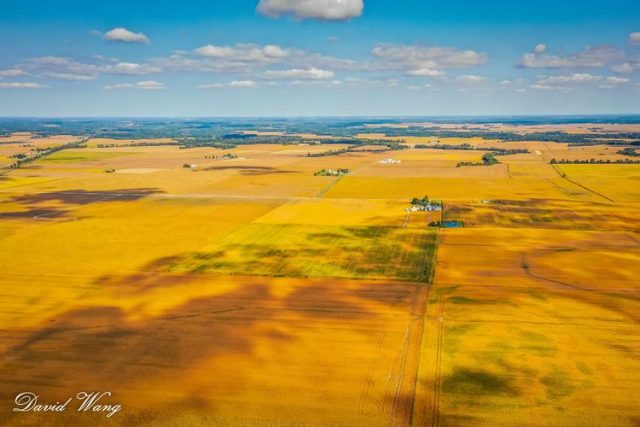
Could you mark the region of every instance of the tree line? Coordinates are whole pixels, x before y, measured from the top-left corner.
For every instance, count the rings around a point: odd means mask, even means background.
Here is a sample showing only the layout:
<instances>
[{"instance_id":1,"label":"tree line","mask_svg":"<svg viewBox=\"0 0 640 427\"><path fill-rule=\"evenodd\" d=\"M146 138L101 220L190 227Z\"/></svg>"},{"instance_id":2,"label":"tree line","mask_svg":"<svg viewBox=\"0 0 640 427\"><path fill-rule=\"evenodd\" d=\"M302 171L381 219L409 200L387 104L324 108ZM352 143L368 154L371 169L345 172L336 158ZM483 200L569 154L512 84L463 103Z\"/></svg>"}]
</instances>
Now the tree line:
<instances>
[{"instance_id":1,"label":"tree line","mask_svg":"<svg viewBox=\"0 0 640 427\"><path fill-rule=\"evenodd\" d=\"M587 159L558 159L552 158L549 163L552 164L640 164L640 160L628 159L618 159L614 160L608 159L593 159L595 158Z\"/></svg>"},{"instance_id":2,"label":"tree line","mask_svg":"<svg viewBox=\"0 0 640 427\"><path fill-rule=\"evenodd\" d=\"M457 167L472 166L490 166L501 163L496 157L499 153L490 152L486 153L482 156L482 162L458 162Z\"/></svg>"}]
</instances>

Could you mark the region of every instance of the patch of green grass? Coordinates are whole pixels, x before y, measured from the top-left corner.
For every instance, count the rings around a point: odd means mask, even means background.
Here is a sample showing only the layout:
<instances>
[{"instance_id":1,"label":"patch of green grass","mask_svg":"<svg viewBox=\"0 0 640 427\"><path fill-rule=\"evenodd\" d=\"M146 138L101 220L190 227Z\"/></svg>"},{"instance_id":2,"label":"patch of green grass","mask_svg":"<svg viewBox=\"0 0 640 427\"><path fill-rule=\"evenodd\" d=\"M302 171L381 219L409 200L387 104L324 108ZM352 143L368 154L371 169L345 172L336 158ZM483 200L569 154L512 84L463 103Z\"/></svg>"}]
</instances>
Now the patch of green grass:
<instances>
[{"instance_id":1,"label":"patch of green grass","mask_svg":"<svg viewBox=\"0 0 640 427\"><path fill-rule=\"evenodd\" d=\"M530 352L539 356L553 356L557 351L557 347L550 338L542 334L530 331L520 331L520 338L519 342L523 342L521 348L525 349L528 352Z\"/></svg>"},{"instance_id":2,"label":"patch of green grass","mask_svg":"<svg viewBox=\"0 0 640 427\"><path fill-rule=\"evenodd\" d=\"M440 299L440 298L451 294L457 290L460 286L448 286L444 287L440 286L432 286L429 295L429 304L436 304Z\"/></svg>"},{"instance_id":3,"label":"patch of green grass","mask_svg":"<svg viewBox=\"0 0 640 427\"><path fill-rule=\"evenodd\" d=\"M446 326L443 337L443 348L446 352L451 353L457 351L459 345L462 341L466 339L468 334L477 329L477 326L472 324L453 324Z\"/></svg>"},{"instance_id":4,"label":"patch of green grass","mask_svg":"<svg viewBox=\"0 0 640 427\"><path fill-rule=\"evenodd\" d=\"M68 150L59 151L41 159L42 162L59 163L72 163L104 160L116 157L119 157L127 155L137 154L138 153L120 152L100 152L90 151Z\"/></svg>"},{"instance_id":5,"label":"patch of green grass","mask_svg":"<svg viewBox=\"0 0 640 427\"><path fill-rule=\"evenodd\" d=\"M500 302L496 300L492 300L472 298L460 296L455 296L447 299L447 303L458 304L480 305L489 304L499 304Z\"/></svg>"},{"instance_id":6,"label":"patch of green grass","mask_svg":"<svg viewBox=\"0 0 640 427\"><path fill-rule=\"evenodd\" d=\"M451 374L444 377L442 383L442 388L443 392L453 394L459 394L472 396L487 395L494 395L517 394L517 390L511 385L510 380L506 377L489 372L464 368L458 368Z\"/></svg>"},{"instance_id":7,"label":"patch of green grass","mask_svg":"<svg viewBox=\"0 0 640 427\"><path fill-rule=\"evenodd\" d=\"M435 232L431 230L387 227L351 227L263 224L247 224L221 239L209 250L185 255L169 267L169 271L194 272L217 272L227 274L250 274L276 276L312 277L381 278L426 282L431 277L436 244Z\"/></svg>"},{"instance_id":8,"label":"patch of green grass","mask_svg":"<svg viewBox=\"0 0 640 427\"><path fill-rule=\"evenodd\" d=\"M550 373L541 379L541 383L546 386L546 395L549 400L554 401L572 394L576 390L576 386L572 382L568 374L564 371L555 366L553 366Z\"/></svg>"}]
</instances>

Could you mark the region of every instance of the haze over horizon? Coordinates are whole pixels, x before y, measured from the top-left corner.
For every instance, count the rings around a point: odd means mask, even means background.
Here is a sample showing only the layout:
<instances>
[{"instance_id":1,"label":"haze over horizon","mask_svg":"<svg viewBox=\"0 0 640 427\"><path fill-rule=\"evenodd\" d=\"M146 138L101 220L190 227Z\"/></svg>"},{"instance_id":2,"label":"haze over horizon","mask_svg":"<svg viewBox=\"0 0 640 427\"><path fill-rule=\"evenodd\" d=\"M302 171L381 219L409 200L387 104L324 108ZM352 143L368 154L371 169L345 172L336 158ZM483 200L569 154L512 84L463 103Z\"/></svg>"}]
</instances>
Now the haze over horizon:
<instances>
[{"instance_id":1,"label":"haze over horizon","mask_svg":"<svg viewBox=\"0 0 640 427\"><path fill-rule=\"evenodd\" d=\"M499 116L538 115L623 115L640 113L640 9L635 1L566 1L559 5L550 0L516 3L500 0L486 2L454 1L447 3L411 0L399 4L390 1L354 0L333 1L241 0L235 2L167 1L127 3L121 0L89 5L71 0L51 1L37 7L14 0L7 0L0 20L5 43L0 47L0 117L350 117Z\"/></svg>"}]
</instances>

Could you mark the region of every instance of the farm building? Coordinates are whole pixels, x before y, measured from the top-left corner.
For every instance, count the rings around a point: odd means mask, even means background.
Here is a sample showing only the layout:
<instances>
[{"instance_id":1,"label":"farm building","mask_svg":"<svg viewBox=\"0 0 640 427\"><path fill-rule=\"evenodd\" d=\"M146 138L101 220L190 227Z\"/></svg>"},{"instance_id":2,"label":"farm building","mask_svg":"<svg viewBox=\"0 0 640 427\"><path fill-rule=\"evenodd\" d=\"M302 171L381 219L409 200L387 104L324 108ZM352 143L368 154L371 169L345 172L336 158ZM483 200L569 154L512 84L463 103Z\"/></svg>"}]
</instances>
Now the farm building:
<instances>
[{"instance_id":1,"label":"farm building","mask_svg":"<svg viewBox=\"0 0 640 427\"><path fill-rule=\"evenodd\" d=\"M389 158L387 159L381 160L377 163L382 164L398 164L402 162L400 160L396 160Z\"/></svg>"}]
</instances>

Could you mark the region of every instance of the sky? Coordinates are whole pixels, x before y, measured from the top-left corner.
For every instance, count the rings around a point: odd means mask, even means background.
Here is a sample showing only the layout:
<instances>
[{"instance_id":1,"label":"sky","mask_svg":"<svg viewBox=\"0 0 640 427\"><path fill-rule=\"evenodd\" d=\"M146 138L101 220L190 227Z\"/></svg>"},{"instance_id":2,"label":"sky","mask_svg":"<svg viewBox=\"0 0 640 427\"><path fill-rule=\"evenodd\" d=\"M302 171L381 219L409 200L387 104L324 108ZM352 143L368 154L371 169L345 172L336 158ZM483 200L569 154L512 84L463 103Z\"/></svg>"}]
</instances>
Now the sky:
<instances>
[{"instance_id":1,"label":"sky","mask_svg":"<svg viewBox=\"0 0 640 427\"><path fill-rule=\"evenodd\" d=\"M186 117L308 116L431 116L476 115L631 114L640 113L640 3L636 0L525 0L443 1L421 0L126 0L95 1L78 0L3 0L0 6L0 116L83 117L87 116Z\"/></svg>"}]
</instances>

